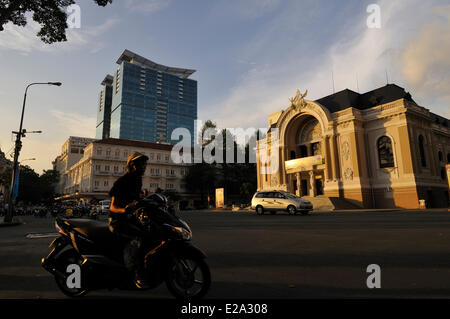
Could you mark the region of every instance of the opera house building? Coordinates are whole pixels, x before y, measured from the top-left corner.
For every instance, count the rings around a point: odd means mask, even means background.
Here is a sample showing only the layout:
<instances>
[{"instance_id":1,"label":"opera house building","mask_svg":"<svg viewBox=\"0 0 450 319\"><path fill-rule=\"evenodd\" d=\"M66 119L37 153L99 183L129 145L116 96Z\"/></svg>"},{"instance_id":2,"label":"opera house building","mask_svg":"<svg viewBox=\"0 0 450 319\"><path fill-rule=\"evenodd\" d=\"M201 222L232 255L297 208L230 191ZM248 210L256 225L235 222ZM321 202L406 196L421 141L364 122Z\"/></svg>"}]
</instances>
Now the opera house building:
<instances>
[{"instance_id":1,"label":"opera house building","mask_svg":"<svg viewBox=\"0 0 450 319\"><path fill-rule=\"evenodd\" d=\"M450 120L432 113L429 109L418 105L404 89L394 84L390 84L362 94L347 89L314 101L306 100L307 91L303 94L298 91L295 97L289 99L291 105L286 109L274 113L268 116L269 129L265 138L257 142L257 172L259 190L283 190L301 196L339 198L362 208L418 208L424 205L428 207L448 207L449 191L445 167L450 161Z\"/></svg>"}]
</instances>

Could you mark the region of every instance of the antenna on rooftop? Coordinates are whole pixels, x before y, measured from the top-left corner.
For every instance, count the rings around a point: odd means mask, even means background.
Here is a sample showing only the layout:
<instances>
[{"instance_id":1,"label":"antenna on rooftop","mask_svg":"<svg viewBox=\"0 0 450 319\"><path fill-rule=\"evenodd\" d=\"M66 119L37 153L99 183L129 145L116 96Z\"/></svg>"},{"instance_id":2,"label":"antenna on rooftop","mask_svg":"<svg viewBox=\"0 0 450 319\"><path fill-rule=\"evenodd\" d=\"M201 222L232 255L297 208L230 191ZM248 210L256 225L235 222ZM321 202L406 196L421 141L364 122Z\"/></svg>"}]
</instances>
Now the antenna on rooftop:
<instances>
[{"instance_id":1,"label":"antenna on rooftop","mask_svg":"<svg viewBox=\"0 0 450 319\"><path fill-rule=\"evenodd\" d=\"M358 75L356 72L356 78L357 92L360 93L358 79Z\"/></svg>"},{"instance_id":2,"label":"antenna on rooftop","mask_svg":"<svg viewBox=\"0 0 450 319\"><path fill-rule=\"evenodd\" d=\"M332 70L332 77L333 91L333 95L335 93L335 89L334 78L333 68Z\"/></svg>"},{"instance_id":3,"label":"antenna on rooftop","mask_svg":"<svg viewBox=\"0 0 450 319\"><path fill-rule=\"evenodd\" d=\"M386 79L386 85L390 84L389 83L388 74L387 69L385 69Z\"/></svg>"}]
</instances>

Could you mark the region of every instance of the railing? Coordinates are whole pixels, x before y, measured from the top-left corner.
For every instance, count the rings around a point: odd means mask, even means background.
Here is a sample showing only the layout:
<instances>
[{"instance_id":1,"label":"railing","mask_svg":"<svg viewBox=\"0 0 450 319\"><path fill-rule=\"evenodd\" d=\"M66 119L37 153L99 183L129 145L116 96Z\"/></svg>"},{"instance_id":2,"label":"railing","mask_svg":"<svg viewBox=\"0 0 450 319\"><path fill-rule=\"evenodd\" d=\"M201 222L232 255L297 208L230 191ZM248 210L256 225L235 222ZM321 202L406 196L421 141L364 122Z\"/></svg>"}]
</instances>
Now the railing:
<instances>
[{"instance_id":1,"label":"railing","mask_svg":"<svg viewBox=\"0 0 450 319\"><path fill-rule=\"evenodd\" d=\"M322 155L314 155L316 156L312 156L306 157L293 159L291 160L285 161L285 165L286 173L292 173L311 170L315 167L314 166L323 164L324 162Z\"/></svg>"}]
</instances>

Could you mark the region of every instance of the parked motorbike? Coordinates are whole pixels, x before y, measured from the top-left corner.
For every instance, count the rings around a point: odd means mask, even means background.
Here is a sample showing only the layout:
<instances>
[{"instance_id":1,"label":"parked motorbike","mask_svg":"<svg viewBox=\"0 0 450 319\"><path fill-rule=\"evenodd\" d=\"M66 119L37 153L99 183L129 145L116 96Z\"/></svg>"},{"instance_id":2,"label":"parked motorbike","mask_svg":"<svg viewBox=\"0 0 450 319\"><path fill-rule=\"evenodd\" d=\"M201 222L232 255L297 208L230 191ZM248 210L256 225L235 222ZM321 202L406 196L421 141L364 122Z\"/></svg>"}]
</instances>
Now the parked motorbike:
<instances>
[{"instance_id":1,"label":"parked motorbike","mask_svg":"<svg viewBox=\"0 0 450 319\"><path fill-rule=\"evenodd\" d=\"M189 226L168 209L167 205L161 205L150 196L139 201L134 216L146 232L141 248L144 268L147 274L148 288L138 288L134 283L134 273L129 272L123 264L123 249L125 241L110 231L107 224L98 220L57 217L54 224L60 235L50 245L51 251L49 255L42 259L42 266L54 276L57 285L64 294L71 297L80 297L93 290L104 289L145 290L155 288L164 282L169 290L176 298L189 300L203 297L207 292L211 283L211 277L209 267L205 261L206 255L191 243L192 232ZM67 286L67 280L72 273L67 272L68 266L74 264L79 266L81 277L81 285L75 288Z\"/></svg>"}]
</instances>

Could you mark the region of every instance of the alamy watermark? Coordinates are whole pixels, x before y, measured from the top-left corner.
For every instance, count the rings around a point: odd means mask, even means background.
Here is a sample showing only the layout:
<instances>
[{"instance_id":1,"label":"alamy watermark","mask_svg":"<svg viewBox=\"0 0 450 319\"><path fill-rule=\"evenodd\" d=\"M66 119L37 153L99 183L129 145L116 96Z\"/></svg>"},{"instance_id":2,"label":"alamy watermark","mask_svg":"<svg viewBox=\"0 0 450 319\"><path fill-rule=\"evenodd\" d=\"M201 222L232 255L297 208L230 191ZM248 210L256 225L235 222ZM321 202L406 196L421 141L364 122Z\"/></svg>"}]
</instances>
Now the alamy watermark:
<instances>
[{"instance_id":1,"label":"alamy watermark","mask_svg":"<svg viewBox=\"0 0 450 319\"><path fill-rule=\"evenodd\" d=\"M273 174L279 171L279 129L271 129L268 133L266 128L227 128L224 130L220 130L214 127L209 127L201 131L201 121L195 120L195 126L198 127L193 140L190 131L186 128L177 128L171 133L171 141L178 141L174 146L171 153L171 158L174 163L206 163L210 164L215 163L220 164L225 163L229 164L238 163L260 163L260 174ZM257 136L261 136L267 133L265 139L260 140L259 152L257 152ZM194 145L192 148L192 141L194 141Z\"/></svg>"},{"instance_id":2,"label":"alamy watermark","mask_svg":"<svg viewBox=\"0 0 450 319\"><path fill-rule=\"evenodd\" d=\"M69 289L72 289L77 288L77 289L81 288L81 270L79 265L77 264L71 264L67 266L66 272L70 274L67 278L66 280L66 284Z\"/></svg>"},{"instance_id":3,"label":"alamy watermark","mask_svg":"<svg viewBox=\"0 0 450 319\"><path fill-rule=\"evenodd\" d=\"M381 288L381 268L379 265L375 264L371 264L367 266L366 272L370 274L366 280L366 284L369 289L377 288Z\"/></svg>"},{"instance_id":4,"label":"alamy watermark","mask_svg":"<svg viewBox=\"0 0 450 319\"><path fill-rule=\"evenodd\" d=\"M379 5L377 4L371 4L367 6L366 12L371 14L367 17L366 23L368 28L381 28L381 9Z\"/></svg>"},{"instance_id":5,"label":"alamy watermark","mask_svg":"<svg viewBox=\"0 0 450 319\"><path fill-rule=\"evenodd\" d=\"M72 5L66 7L67 17L67 21L68 28L81 28L81 10L80 6L76 4L72 4Z\"/></svg>"}]
</instances>

